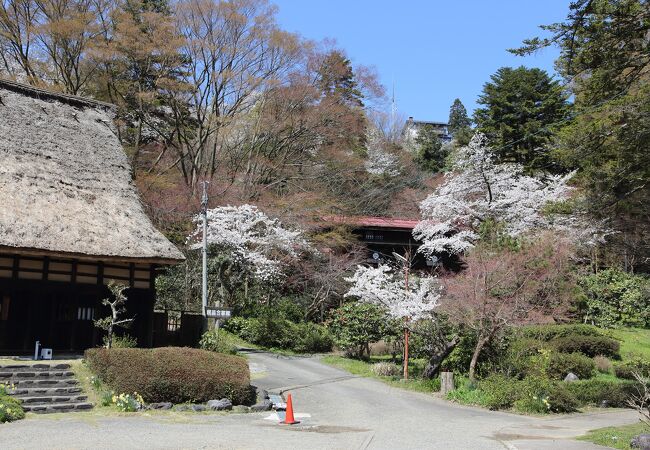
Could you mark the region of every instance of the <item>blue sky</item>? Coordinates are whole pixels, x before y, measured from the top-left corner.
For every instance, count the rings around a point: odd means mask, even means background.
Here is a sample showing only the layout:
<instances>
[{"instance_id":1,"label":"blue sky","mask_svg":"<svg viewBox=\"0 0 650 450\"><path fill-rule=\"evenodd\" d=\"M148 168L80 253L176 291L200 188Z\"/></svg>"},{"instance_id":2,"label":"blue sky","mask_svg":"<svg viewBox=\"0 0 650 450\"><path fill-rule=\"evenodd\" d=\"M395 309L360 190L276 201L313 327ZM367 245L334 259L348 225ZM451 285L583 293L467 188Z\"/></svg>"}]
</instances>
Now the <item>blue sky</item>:
<instances>
[{"instance_id":1,"label":"blue sky","mask_svg":"<svg viewBox=\"0 0 650 450\"><path fill-rule=\"evenodd\" d=\"M449 108L455 97L460 98L471 113L483 85L499 67L523 65L543 68L553 73L553 62L557 55L557 49L548 49L526 58L517 57L507 52L507 48L516 47L524 38L539 35L538 25L560 21L566 16L569 0L470 0L456 1L426 0L410 1L368 0L271 0L279 7L278 18L280 25L285 29L315 40L333 37L354 63L374 66L389 91L394 78L396 101L399 112L405 116L413 116L417 119L447 121Z\"/></svg>"}]
</instances>

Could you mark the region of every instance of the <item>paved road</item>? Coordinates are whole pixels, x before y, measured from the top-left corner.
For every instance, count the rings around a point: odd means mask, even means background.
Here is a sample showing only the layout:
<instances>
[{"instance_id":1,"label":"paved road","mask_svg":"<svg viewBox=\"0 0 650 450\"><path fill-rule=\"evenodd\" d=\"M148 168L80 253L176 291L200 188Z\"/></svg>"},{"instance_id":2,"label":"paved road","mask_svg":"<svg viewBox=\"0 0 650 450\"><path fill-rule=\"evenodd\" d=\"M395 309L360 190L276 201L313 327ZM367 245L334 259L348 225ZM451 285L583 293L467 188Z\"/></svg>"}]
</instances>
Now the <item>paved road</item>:
<instances>
[{"instance_id":1,"label":"paved road","mask_svg":"<svg viewBox=\"0 0 650 450\"><path fill-rule=\"evenodd\" d=\"M108 448L131 449L151 448L296 449L591 449L600 447L567 439L597 427L635 422L636 418L632 411L612 412L539 419L458 406L427 395L395 389L375 380L353 377L346 372L323 365L315 358L286 357L264 353L249 353L255 384L274 392L291 392L294 399L294 408L301 421L300 425L288 426L278 425L273 413L230 415L184 413L99 417L90 413L68 414L53 418L39 417L0 426L0 449L25 448Z\"/></svg>"}]
</instances>

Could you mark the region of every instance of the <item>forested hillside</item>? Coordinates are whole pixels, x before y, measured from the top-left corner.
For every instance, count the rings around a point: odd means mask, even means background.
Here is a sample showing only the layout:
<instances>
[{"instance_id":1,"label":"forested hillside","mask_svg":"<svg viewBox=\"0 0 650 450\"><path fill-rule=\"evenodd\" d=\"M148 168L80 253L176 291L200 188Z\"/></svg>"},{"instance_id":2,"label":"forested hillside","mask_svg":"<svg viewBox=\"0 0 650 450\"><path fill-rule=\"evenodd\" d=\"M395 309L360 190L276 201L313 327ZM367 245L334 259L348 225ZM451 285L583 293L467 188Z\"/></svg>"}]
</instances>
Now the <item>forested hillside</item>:
<instances>
[{"instance_id":1,"label":"forested hillside","mask_svg":"<svg viewBox=\"0 0 650 450\"><path fill-rule=\"evenodd\" d=\"M0 68L2 76L72 94L88 96L117 105L116 128L132 162L133 175L156 224L182 244L189 220L199 209L200 182L209 181L210 206L249 203L262 205L272 214L303 223L326 214L403 215L417 217L417 204L433 174L418 169L398 139L404 121L387 113L389 105L371 67L353 66L343 50L325 42L313 42L281 29L276 22L276 8L265 0L240 0L225 2L206 0L103 1L71 0L53 3L39 0L6 0L0 11Z\"/></svg>"}]
</instances>

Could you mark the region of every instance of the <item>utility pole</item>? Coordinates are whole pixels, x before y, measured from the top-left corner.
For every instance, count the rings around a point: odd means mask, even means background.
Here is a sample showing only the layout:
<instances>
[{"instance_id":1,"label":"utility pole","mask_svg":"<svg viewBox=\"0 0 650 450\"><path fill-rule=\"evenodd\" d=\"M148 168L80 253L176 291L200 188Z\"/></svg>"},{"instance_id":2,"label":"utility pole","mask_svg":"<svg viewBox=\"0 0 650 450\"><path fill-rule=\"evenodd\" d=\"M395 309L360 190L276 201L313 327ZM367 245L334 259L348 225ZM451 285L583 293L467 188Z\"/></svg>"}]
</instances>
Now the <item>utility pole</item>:
<instances>
[{"instance_id":1,"label":"utility pole","mask_svg":"<svg viewBox=\"0 0 650 450\"><path fill-rule=\"evenodd\" d=\"M403 373L404 380L408 380L409 347L409 330L408 325L410 318L405 316L404 321L405 321L404 328L404 350ZM394 257L399 261L401 261L403 265L405 277L405 294L407 299L409 296L409 281L410 259L410 253L411 252L407 251L405 256L400 255L394 251L393 253Z\"/></svg>"},{"instance_id":2,"label":"utility pole","mask_svg":"<svg viewBox=\"0 0 650 450\"><path fill-rule=\"evenodd\" d=\"M208 328L207 307L208 288L207 259L207 248L208 250L207 241L207 205L208 207L207 181L203 181L203 191L201 203L201 211L203 232L202 241L202 317L203 315L202 324L203 332L206 332Z\"/></svg>"}]
</instances>

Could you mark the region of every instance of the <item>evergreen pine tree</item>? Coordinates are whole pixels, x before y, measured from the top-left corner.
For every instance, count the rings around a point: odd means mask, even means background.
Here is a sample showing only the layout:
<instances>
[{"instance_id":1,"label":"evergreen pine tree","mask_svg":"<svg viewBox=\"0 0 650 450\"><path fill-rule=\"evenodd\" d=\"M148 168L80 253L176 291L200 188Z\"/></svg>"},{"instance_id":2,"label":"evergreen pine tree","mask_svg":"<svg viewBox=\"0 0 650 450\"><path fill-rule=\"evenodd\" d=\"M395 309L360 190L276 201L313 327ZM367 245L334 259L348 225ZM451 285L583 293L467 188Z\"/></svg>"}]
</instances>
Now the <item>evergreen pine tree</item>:
<instances>
[{"instance_id":1,"label":"evergreen pine tree","mask_svg":"<svg viewBox=\"0 0 650 450\"><path fill-rule=\"evenodd\" d=\"M484 106L475 111L474 118L478 130L488 136L498 158L502 161L522 163L528 170L544 169L552 171L559 168L550 156L549 145L551 138L570 113L566 95L561 85L550 77L545 71L537 68L530 69L523 66L517 68L502 67L491 77L491 81L484 85L482 94L477 102Z\"/></svg>"},{"instance_id":2,"label":"evergreen pine tree","mask_svg":"<svg viewBox=\"0 0 650 450\"><path fill-rule=\"evenodd\" d=\"M450 108L449 118L448 123L448 127L449 133L454 137L458 131L464 130L470 127L471 121L468 116L467 111L460 99L456 98Z\"/></svg>"}]
</instances>

